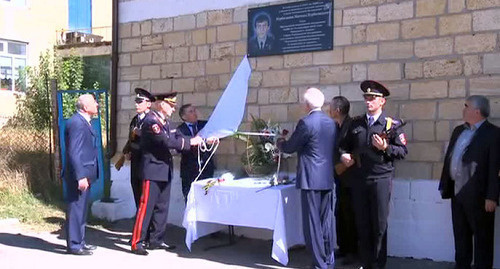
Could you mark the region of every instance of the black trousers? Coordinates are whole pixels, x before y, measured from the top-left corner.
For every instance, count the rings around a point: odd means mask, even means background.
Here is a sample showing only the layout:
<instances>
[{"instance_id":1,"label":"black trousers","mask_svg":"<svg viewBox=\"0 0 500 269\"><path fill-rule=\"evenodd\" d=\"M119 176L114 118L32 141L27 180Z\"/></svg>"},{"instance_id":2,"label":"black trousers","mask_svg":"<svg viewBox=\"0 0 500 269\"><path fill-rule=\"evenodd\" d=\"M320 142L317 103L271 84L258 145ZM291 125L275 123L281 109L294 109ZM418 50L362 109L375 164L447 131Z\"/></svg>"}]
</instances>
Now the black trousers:
<instances>
[{"instance_id":1,"label":"black trousers","mask_svg":"<svg viewBox=\"0 0 500 269\"><path fill-rule=\"evenodd\" d=\"M142 190L142 182L140 168L140 157L132 156L131 161L131 176L130 181L134 197L135 205L138 210L139 206Z\"/></svg>"},{"instance_id":2,"label":"black trousers","mask_svg":"<svg viewBox=\"0 0 500 269\"><path fill-rule=\"evenodd\" d=\"M453 227L455 243L455 260L457 269L470 269L474 253L474 264L476 269L491 269L493 264L494 234L494 228L495 216L494 212L486 212L484 208L484 200L480 201L471 201L468 198L465 202L456 198L452 198L451 204Z\"/></svg>"},{"instance_id":3,"label":"black trousers","mask_svg":"<svg viewBox=\"0 0 500 269\"><path fill-rule=\"evenodd\" d=\"M356 254L358 246L355 220L353 207L352 204L352 188L345 185L347 184L340 182L336 185L336 198L337 196L335 207L336 232L337 244L339 247L339 251L342 255L351 254Z\"/></svg>"},{"instance_id":4,"label":"black trousers","mask_svg":"<svg viewBox=\"0 0 500 269\"><path fill-rule=\"evenodd\" d=\"M89 204L88 203L90 195L90 187L85 191L78 190L78 181L74 180L66 180L67 186L67 199L66 222L65 226L66 232L67 249L74 251L80 250L85 244L85 230Z\"/></svg>"},{"instance_id":5,"label":"black trousers","mask_svg":"<svg viewBox=\"0 0 500 269\"><path fill-rule=\"evenodd\" d=\"M354 210L358 238L359 240L359 253L364 268L385 268L387 257L387 225L389 210L389 206L391 190L391 177L378 178L380 179L359 181L352 189L352 202Z\"/></svg>"},{"instance_id":6,"label":"black trousers","mask_svg":"<svg viewBox=\"0 0 500 269\"><path fill-rule=\"evenodd\" d=\"M142 189L142 195L136 217L132 238L132 249L134 250L144 242L147 240L149 228L149 244L152 246L159 245L164 242L167 223L170 195L171 182L164 182L147 180L143 180Z\"/></svg>"},{"instance_id":7,"label":"black trousers","mask_svg":"<svg viewBox=\"0 0 500 269\"><path fill-rule=\"evenodd\" d=\"M311 252L312 256L313 268L334 268L334 246L333 223L333 212L332 207L333 201L332 190L301 190L301 198L304 235L307 249Z\"/></svg>"}]
</instances>

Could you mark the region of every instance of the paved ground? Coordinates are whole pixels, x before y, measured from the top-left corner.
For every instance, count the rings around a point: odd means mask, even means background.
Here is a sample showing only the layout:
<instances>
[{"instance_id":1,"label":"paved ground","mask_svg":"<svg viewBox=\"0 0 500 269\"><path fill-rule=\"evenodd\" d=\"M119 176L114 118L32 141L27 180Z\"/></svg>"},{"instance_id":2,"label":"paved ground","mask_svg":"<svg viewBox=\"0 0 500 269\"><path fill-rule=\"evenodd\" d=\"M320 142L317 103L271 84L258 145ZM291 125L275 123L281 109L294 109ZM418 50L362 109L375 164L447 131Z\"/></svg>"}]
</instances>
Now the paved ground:
<instances>
[{"instance_id":1,"label":"paved ground","mask_svg":"<svg viewBox=\"0 0 500 269\"><path fill-rule=\"evenodd\" d=\"M83 268L181 268L308 268L310 260L304 248L289 250L290 261L287 267L282 266L270 257L271 249L271 241L242 238L237 238L236 244L231 246L205 250L206 247L228 243L225 233L215 237L208 236L197 241L193 246L192 252L188 251L184 244L184 230L178 227L170 226L167 232L171 239L169 243L177 244L177 248L170 252L160 250L150 251L150 256L138 256L130 253L128 242L130 238L130 231L133 224L131 220L117 222L105 228L88 227L87 232L87 242L99 246L92 256L75 256L65 254L65 241L60 231L52 232L34 232L27 229L15 221L0 220L0 268L4 269L19 268L45 268L49 269L68 268L74 269ZM452 264L433 262L429 260L419 260L395 258L389 258L387 269L403 268L408 269L449 269L453 268ZM358 267L340 265L341 260L337 260L338 268L349 269ZM61 222L61 218L52 221Z\"/></svg>"}]
</instances>

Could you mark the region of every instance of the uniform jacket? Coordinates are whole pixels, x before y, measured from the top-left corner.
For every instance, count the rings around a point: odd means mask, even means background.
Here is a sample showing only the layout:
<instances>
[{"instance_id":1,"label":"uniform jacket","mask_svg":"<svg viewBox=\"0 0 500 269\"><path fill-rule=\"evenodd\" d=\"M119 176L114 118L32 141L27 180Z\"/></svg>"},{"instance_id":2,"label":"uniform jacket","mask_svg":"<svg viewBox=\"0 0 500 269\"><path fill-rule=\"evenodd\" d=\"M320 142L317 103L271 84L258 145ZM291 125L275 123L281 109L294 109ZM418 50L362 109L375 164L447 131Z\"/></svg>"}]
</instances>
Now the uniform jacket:
<instances>
[{"instance_id":1,"label":"uniform jacket","mask_svg":"<svg viewBox=\"0 0 500 269\"><path fill-rule=\"evenodd\" d=\"M129 129L129 139L124 147L122 152L125 154L130 153L131 155L131 172L133 177L142 178L142 174L140 170L141 164L141 159L142 153L140 147L140 140L142 125L145 117L141 120L138 113L133 118L130 124Z\"/></svg>"},{"instance_id":2,"label":"uniform jacket","mask_svg":"<svg viewBox=\"0 0 500 269\"><path fill-rule=\"evenodd\" d=\"M334 179L333 171L334 157L333 155L336 137L336 127L334 121L321 111L314 111L299 121L295 130L288 141L278 143L278 147L285 153L290 153L297 152L298 156L296 187L300 189L309 190L328 190L333 189Z\"/></svg>"},{"instance_id":3,"label":"uniform jacket","mask_svg":"<svg viewBox=\"0 0 500 269\"><path fill-rule=\"evenodd\" d=\"M181 152L181 168L180 172L181 178L186 179L195 179L199 172L198 159L198 151L197 147L191 147L190 151L185 151ZM212 158L207 165L200 178L205 178L212 177L214 172L215 166ZM191 131L185 121L177 127L177 130L183 135L187 137L192 137ZM198 120L196 124L198 133L206 124L208 122L203 120ZM208 158L210 153L207 154L203 152L201 152L202 167Z\"/></svg>"},{"instance_id":4,"label":"uniform jacket","mask_svg":"<svg viewBox=\"0 0 500 269\"><path fill-rule=\"evenodd\" d=\"M499 128L487 121L485 121L476 131L469 145L466 149L462 157L462 162L469 179L457 195L457 199L462 199L465 201L476 201L488 199L498 202L499 192L500 146ZM451 178L450 173L450 163L453 149L458 138L462 132L466 128L463 124L454 129L450 141L445 157L439 188L443 199L454 198L454 182Z\"/></svg>"},{"instance_id":5,"label":"uniform jacket","mask_svg":"<svg viewBox=\"0 0 500 269\"><path fill-rule=\"evenodd\" d=\"M379 150L372 145L372 138L373 134L380 134L386 129L387 119L385 112L382 112L378 119L369 127L365 114L354 118L345 138L341 143L340 148L340 153L349 153L353 154L356 161L355 167L357 168L356 173L362 177L367 179L391 176L394 169L393 161L397 159L404 159L408 152L406 145L406 139L402 128L399 128L394 135L388 141L388 146L385 151Z\"/></svg>"},{"instance_id":6,"label":"uniform jacket","mask_svg":"<svg viewBox=\"0 0 500 269\"><path fill-rule=\"evenodd\" d=\"M140 145L142 152L142 178L147 180L168 182L171 180L173 167L172 158L170 151L170 149L182 150L190 150L190 143L189 139L184 137L179 133L170 129L169 121L161 118L158 112L152 110L144 118L141 132Z\"/></svg>"},{"instance_id":7,"label":"uniform jacket","mask_svg":"<svg viewBox=\"0 0 500 269\"><path fill-rule=\"evenodd\" d=\"M92 184L98 177L98 151L95 133L91 126L83 116L76 112L72 117L67 120L65 128L65 136L66 156L63 174L64 179L70 181L70 180L77 181L83 178L87 178Z\"/></svg>"}]
</instances>

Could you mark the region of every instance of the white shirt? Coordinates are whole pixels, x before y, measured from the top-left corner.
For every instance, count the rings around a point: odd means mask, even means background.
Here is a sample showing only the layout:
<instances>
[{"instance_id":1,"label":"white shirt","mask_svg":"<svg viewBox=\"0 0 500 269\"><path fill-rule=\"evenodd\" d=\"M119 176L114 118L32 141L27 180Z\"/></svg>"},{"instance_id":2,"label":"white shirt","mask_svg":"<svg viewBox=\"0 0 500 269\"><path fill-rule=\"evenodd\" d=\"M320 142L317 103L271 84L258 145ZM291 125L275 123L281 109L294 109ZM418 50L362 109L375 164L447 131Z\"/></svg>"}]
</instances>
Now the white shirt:
<instances>
[{"instance_id":1,"label":"white shirt","mask_svg":"<svg viewBox=\"0 0 500 269\"><path fill-rule=\"evenodd\" d=\"M78 111L78 113L84 117L89 124L90 124L91 118L89 114L88 116L88 114L84 112Z\"/></svg>"},{"instance_id":2,"label":"white shirt","mask_svg":"<svg viewBox=\"0 0 500 269\"><path fill-rule=\"evenodd\" d=\"M314 108L316 109L312 109L308 114L309 115L314 112L317 111L321 111L321 108Z\"/></svg>"}]
</instances>

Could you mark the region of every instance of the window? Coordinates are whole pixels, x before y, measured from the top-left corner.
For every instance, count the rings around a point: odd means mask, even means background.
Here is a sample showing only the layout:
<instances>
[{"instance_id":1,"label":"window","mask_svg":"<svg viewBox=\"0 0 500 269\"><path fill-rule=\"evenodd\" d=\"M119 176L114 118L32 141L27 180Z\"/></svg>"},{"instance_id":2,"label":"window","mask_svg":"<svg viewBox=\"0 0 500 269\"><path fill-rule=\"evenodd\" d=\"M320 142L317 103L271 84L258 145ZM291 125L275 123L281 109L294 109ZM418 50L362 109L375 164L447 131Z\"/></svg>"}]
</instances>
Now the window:
<instances>
[{"instance_id":1,"label":"window","mask_svg":"<svg viewBox=\"0 0 500 269\"><path fill-rule=\"evenodd\" d=\"M92 0L68 0L68 13L69 17L68 18L69 28L71 31L88 33L92 33Z\"/></svg>"},{"instance_id":2,"label":"window","mask_svg":"<svg viewBox=\"0 0 500 269\"><path fill-rule=\"evenodd\" d=\"M26 65L26 51L27 47L26 43L8 41L0 40L0 90L21 91L25 91L26 87L26 75L25 71Z\"/></svg>"}]
</instances>

